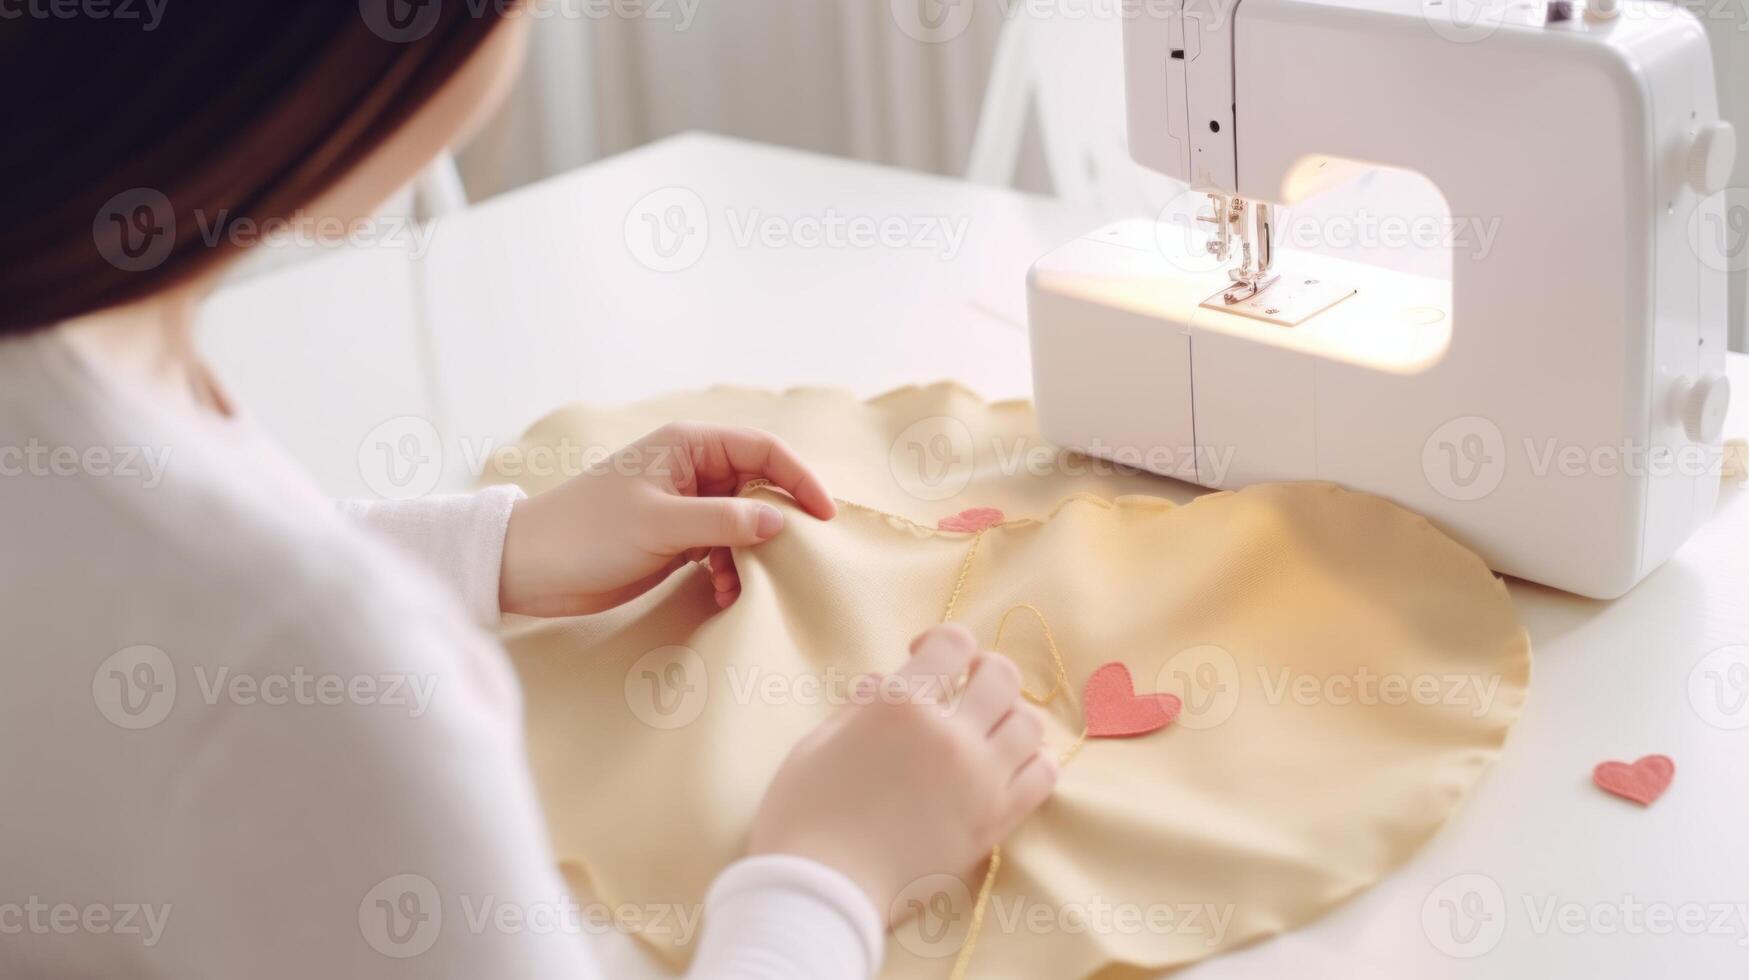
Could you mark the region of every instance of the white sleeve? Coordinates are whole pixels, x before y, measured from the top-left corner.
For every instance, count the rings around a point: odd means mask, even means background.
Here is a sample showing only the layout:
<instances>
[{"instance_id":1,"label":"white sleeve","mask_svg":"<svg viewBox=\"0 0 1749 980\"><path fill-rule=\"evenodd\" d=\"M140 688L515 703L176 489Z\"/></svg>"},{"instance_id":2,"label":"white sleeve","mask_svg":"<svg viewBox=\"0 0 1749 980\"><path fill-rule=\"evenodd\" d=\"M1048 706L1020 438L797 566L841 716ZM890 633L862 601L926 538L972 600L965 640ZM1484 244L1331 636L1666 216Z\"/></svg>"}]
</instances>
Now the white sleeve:
<instances>
[{"instance_id":1,"label":"white sleeve","mask_svg":"<svg viewBox=\"0 0 1749 980\"><path fill-rule=\"evenodd\" d=\"M715 881L706 899L705 926L690 977L699 980L866 980L878 972L884 953L884 922L862 889L836 870L804 858L778 855L747 858L729 867Z\"/></svg>"},{"instance_id":2,"label":"white sleeve","mask_svg":"<svg viewBox=\"0 0 1749 980\"><path fill-rule=\"evenodd\" d=\"M208 651L209 661L253 677L308 678L307 687L202 705L197 722L177 732L152 806L157 845L139 857L152 893L169 911L163 939L150 951L156 976L311 980L328 977L579 980L602 976L590 943L614 926L611 918L572 899L557 869L525 756L519 692L503 651L455 615L409 599L428 590L342 587L283 596L280 610L264 610L248 650ZM691 978L698 980L867 980L879 966L883 929L872 903L839 873L800 859L762 856L730 867L709 892Z\"/></svg>"},{"instance_id":3,"label":"white sleeve","mask_svg":"<svg viewBox=\"0 0 1749 980\"><path fill-rule=\"evenodd\" d=\"M506 532L513 505L526 497L520 489L506 484L470 494L442 495L399 501L339 500L340 513L390 541L405 555L435 575L458 596L475 622L489 626L500 620L499 593L501 565Z\"/></svg>"}]
</instances>

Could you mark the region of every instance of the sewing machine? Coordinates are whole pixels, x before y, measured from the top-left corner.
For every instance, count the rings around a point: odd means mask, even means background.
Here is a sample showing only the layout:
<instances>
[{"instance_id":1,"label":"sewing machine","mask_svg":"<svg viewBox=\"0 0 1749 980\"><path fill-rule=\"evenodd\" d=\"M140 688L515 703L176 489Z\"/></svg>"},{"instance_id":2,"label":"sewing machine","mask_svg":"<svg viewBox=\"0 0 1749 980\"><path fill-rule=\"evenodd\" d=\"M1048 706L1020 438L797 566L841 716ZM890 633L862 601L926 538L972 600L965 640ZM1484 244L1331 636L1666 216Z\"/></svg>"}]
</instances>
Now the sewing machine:
<instances>
[{"instance_id":1,"label":"sewing machine","mask_svg":"<svg viewBox=\"0 0 1749 980\"><path fill-rule=\"evenodd\" d=\"M1596 0L1588 10L1560 0L1256 0L1124 0L1129 149L1138 162L1184 182L1197 209L1109 226L1051 251L1030 272L1029 309L1035 396L1042 433L1062 445L1218 489L1266 481L1327 480L1388 497L1427 516L1503 572L1595 598L1619 597L1668 558L1712 512L1718 488L1718 445L1731 391L1725 377L1727 276L1704 236L1718 233L1736 145L1730 124L1719 121L1711 54L1701 27L1688 12L1658 0ZM1277 227L1294 208L1376 166L1418 172L1443 194L1447 220L1494 227L1488 247L1450 248L1450 275L1422 275L1278 245Z\"/></svg>"}]
</instances>

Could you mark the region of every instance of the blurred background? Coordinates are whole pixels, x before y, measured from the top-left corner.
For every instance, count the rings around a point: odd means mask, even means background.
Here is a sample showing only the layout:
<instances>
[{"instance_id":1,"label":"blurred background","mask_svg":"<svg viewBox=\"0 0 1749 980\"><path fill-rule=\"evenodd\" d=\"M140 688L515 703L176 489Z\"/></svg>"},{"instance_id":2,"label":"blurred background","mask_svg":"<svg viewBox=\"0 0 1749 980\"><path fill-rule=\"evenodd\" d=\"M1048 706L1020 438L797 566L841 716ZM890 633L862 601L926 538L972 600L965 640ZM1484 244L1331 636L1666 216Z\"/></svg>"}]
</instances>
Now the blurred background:
<instances>
[{"instance_id":1,"label":"blurred background","mask_svg":"<svg viewBox=\"0 0 1749 980\"><path fill-rule=\"evenodd\" d=\"M551 0L535 10L540 20L522 82L499 118L460 158L469 193L479 198L680 132L699 130L941 174L960 175L969 158L990 71L1003 29L1023 0L618 0ZM1036 190L1050 189L1035 145L1026 181ZM1083 6L1094 16L1116 0L1088 0Z\"/></svg>"},{"instance_id":2,"label":"blurred background","mask_svg":"<svg viewBox=\"0 0 1749 980\"><path fill-rule=\"evenodd\" d=\"M428 182L426 197L396 202L423 218L465 206L676 134L698 131L1051 195L1115 214L1158 214L1180 188L1135 167L1124 149L1119 0L546 0L530 8L537 25L521 80L501 111L455 159L453 170ZM1725 117L1749 135L1749 0L1687 0L1669 5L1699 16L1712 38ZM1325 202L1332 206L1353 206L1381 194L1434 199L1430 190L1399 180ZM1743 272L1732 291L1733 348L1749 349ZM1749 199L1731 210L1746 219L1725 230L1741 239L1728 247L1749 252ZM281 250L249 266L245 274L297 260ZM1734 187L1749 187L1749 152L1740 153ZM1472 0L1479 18L1514 0Z\"/></svg>"},{"instance_id":3,"label":"blurred background","mask_svg":"<svg viewBox=\"0 0 1749 980\"><path fill-rule=\"evenodd\" d=\"M1097 83L1120 86L1117 0L547 0L533 9L540 20L523 80L497 121L461 155L461 170L470 194L477 199L678 133L699 130L946 175L961 175L968 165L991 71L1005 29L1033 20L1050 32L1092 33L1078 49L1097 56L1078 65L1084 112L1120 121L1122 89L1101 91ZM1688 0L1673 4L1699 16L1712 34L1722 93L1749 93L1749 3L1739 0ZM1029 126L1016 185L1043 193L1053 190L1034 126Z\"/></svg>"},{"instance_id":4,"label":"blurred background","mask_svg":"<svg viewBox=\"0 0 1749 980\"><path fill-rule=\"evenodd\" d=\"M1156 228L1202 229L1190 216L1206 199L1128 159L1119 0L544 0L524 14L535 19L523 72L506 102L476 136L386 205L376 242L257 248L203 315L204 348L265 424L334 495L390 494L378 478L387 458L440 460L443 488L471 487L481 474L479 446L513 439L538 417L567 402L623 403L665 391L727 383L770 388L835 381L865 395L950 373L988 398L1027 397L1026 268L1055 246L1122 217L1171 218ZM1376 169L1278 216L1278 244L1424 275L1446 276L1455 249L1483 247L1499 216L1450 214L1436 188L1415 173ZM1723 116L1749 137L1749 0L1634 3L1623 17L1696 16L1710 36ZM1749 151L1741 153L1718 227L1690 229L1690 242L1714 268L1729 269L1732 347L1749 348ZM835 216L957 233L946 253L800 242L799 232ZM1453 20L1497 26L1505 14L1535 19L1544 0L1441 0ZM1383 240L1379 230L1394 221L1469 236L1437 244ZM775 243L736 235L760 220L784 235ZM650 369L649 351L686 351ZM1300 228L1320 233L1315 243L1293 240ZM651 252L653 235L676 250Z\"/></svg>"}]
</instances>

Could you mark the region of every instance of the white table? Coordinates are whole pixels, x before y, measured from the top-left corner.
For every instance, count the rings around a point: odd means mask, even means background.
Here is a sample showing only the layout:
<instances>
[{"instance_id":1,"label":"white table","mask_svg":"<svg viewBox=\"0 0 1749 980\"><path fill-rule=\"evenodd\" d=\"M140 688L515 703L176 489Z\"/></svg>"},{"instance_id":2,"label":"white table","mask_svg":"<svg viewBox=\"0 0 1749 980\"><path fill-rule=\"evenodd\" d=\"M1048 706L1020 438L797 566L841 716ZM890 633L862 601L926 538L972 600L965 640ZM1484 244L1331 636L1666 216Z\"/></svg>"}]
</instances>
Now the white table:
<instances>
[{"instance_id":1,"label":"white table","mask_svg":"<svg viewBox=\"0 0 1749 980\"><path fill-rule=\"evenodd\" d=\"M614 403L711 383L836 385L869 395L903 383L954 377L991 397L1026 396L1030 385L1022 300L1025 271L1037 254L1109 217L1005 191L709 137L675 138L492 201L442 224L423 263L385 252L344 255L247 284L220 298L208 319L216 357L260 415L339 493L358 490L360 446L380 423L409 415L429 419L449 442L443 481L456 486L469 478L456 445L508 440L545 411L572 399ZM1691 679L1707 694L1713 651L1749 643L1749 490L1727 486L1715 521L1627 598L1603 604L1516 582L1511 592L1536 646L1532 698L1503 758L1446 828L1401 871L1314 925L1192 968L1186 978L1517 977L1723 977L1749 974L1749 707L1710 723L1690 700ZM916 230L939 218L967 228L959 251L741 242L736 231L750 219L777 215L792 235L809 227L790 219L831 216L899 220ZM1588 782L1598 760L1668 753L1680 769L1668 796L1647 811L1601 795ZM652 250L645 216L682 215L695 237L670 258ZM1504 930L1468 937L1441 900L1486 913ZM1669 935L1618 918L1625 902L1673 916ZM1729 431L1749 432L1749 397L1739 398ZM1732 359L1737 390L1749 393L1749 359ZM1700 934L1684 934L1681 914L1706 913Z\"/></svg>"}]
</instances>

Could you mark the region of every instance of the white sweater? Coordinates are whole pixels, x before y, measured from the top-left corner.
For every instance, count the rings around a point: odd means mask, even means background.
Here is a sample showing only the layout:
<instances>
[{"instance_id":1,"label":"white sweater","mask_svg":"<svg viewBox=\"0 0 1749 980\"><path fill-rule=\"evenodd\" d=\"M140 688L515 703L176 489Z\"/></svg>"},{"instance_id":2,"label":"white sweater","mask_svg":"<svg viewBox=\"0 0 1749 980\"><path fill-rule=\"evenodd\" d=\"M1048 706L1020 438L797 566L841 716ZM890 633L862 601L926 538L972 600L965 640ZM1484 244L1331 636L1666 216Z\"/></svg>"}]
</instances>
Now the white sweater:
<instances>
[{"instance_id":1,"label":"white sweater","mask_svg":"<svg viewBox=\"0 0 1749 980\"><path fill-rule=\"evenodd\" d=\"M224 978L579 978L599 976L591 937L634 915L648 928L702 930L691 976L706 978L868 978L879 968L882 918L848 878L794 857L746 859L723 872L702 909L611 909L574 903L557 872L524 757L520 695L504 651L474 622L496 619L499 557L514 489L403 504L346 505L339 513L252 427L179 412L84 359L53 333L0 342L0 838L0 976Z\"/></svg>"}]
</instances>

